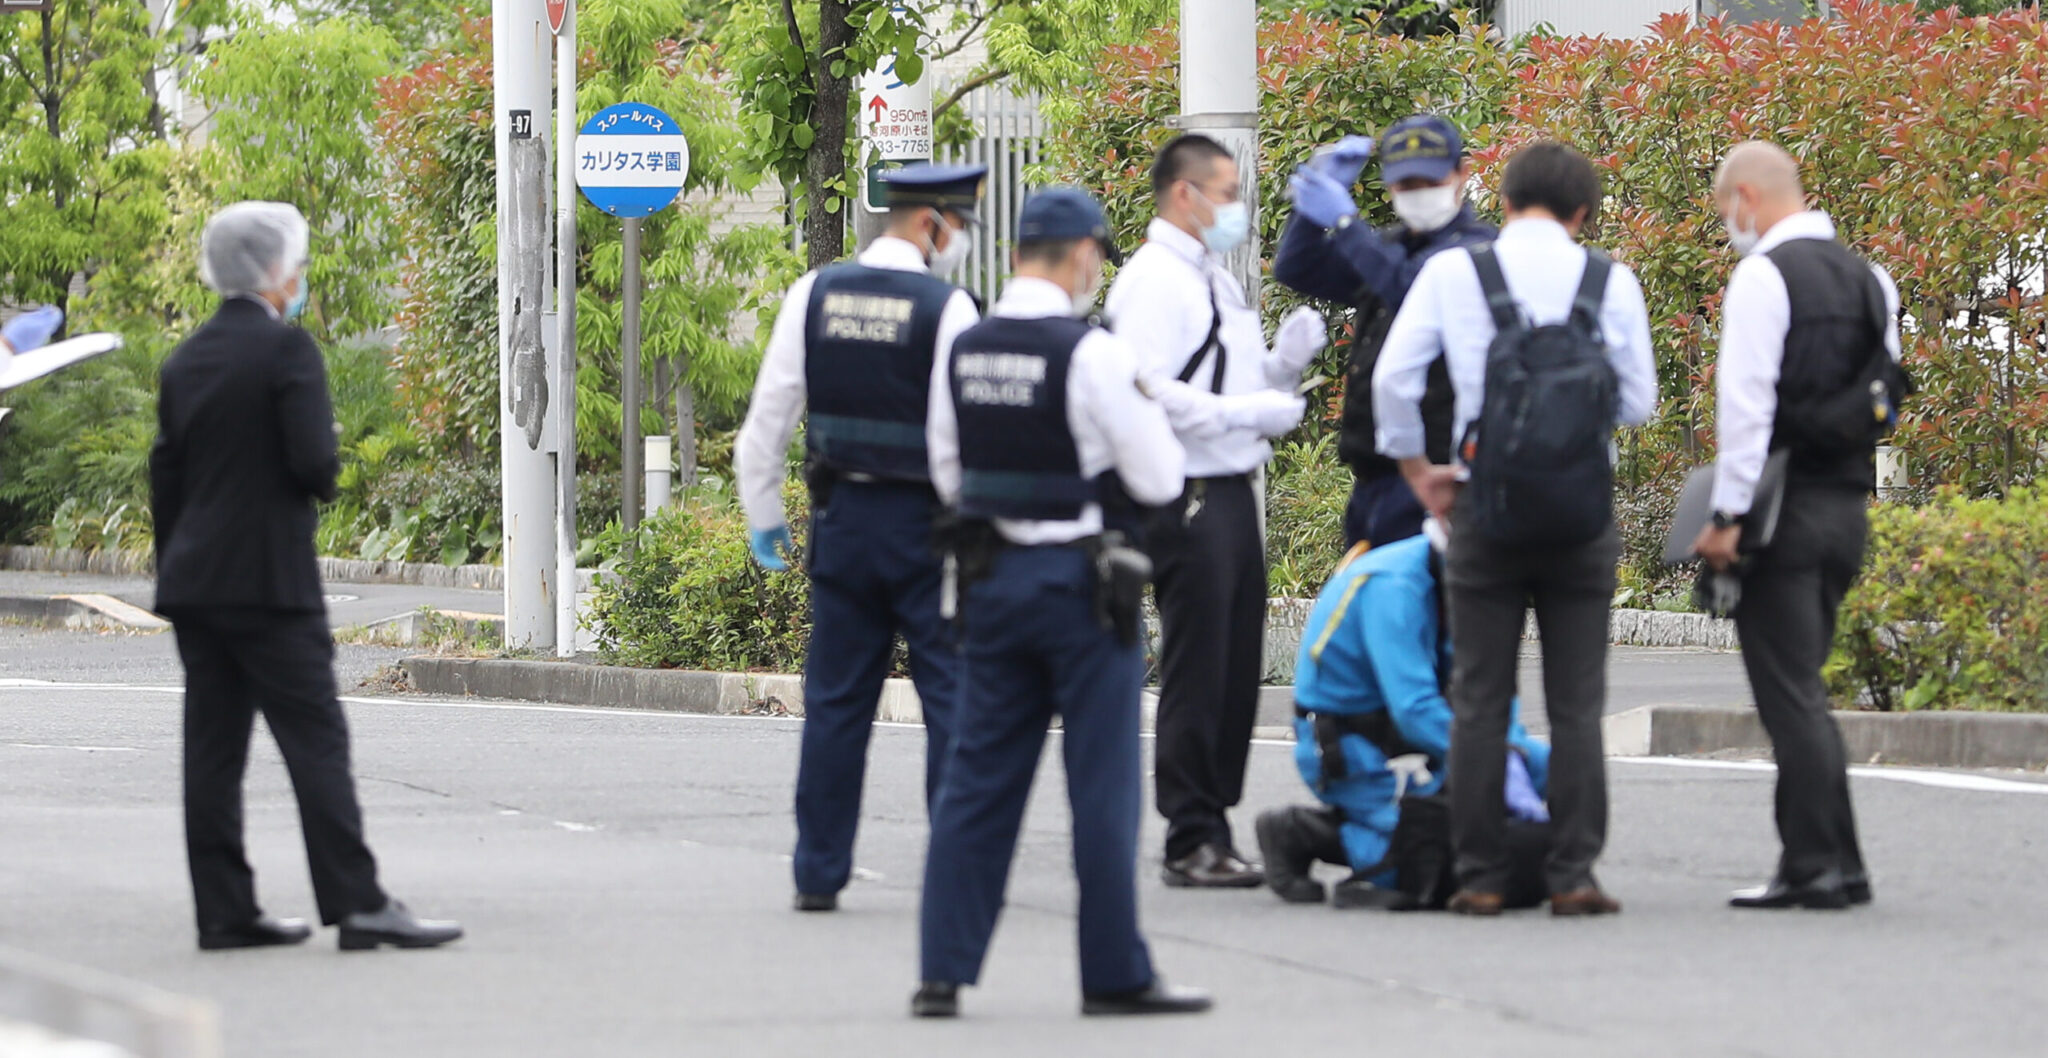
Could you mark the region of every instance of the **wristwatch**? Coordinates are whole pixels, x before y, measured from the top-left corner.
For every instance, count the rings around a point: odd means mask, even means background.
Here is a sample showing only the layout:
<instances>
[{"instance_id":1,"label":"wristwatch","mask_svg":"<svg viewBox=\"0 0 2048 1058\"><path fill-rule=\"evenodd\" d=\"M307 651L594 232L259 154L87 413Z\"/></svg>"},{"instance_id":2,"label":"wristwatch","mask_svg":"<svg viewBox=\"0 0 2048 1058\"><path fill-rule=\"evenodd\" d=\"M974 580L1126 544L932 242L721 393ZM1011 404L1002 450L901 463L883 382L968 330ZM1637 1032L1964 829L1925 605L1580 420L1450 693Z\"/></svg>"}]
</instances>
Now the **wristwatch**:
<instances>
[{"instance_id":1,"label":"wristwatch","mask_svg":"<svg viewBox=\"0 0 2048 1058\"><path fill-rule=\"evenodd\" d=\"M1336 222L1327 229L1328 234L1334 234L1345 230L1357 221L1357 213L1342 215Z\"/></svg>"},{"instance_id":2,"label":"wristwatch","mask_svg":"<svg viewBox=\"0 0 2048 1058\"><path fill-rule=\"evenodd\" d=\"M1714 528L1718 530L1724 530L1734 527L1742 516L1721 510L1712 511L1711 522Z\"/></svg>"}]
</instances>

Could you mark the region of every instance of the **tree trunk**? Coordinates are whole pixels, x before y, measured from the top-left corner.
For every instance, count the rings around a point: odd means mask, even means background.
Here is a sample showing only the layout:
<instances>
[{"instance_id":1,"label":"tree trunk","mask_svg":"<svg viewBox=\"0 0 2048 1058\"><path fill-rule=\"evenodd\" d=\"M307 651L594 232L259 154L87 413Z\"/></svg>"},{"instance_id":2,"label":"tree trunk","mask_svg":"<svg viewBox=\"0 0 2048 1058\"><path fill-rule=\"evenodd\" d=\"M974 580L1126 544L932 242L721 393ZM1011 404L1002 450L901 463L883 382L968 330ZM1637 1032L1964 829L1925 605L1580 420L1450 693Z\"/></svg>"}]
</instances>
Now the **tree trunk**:
<instances>
[{"instance_id":1,"label":"tree trunk","mask_svg":"<svg viewBox=\"0 0 2048 1058\"><path fill-rule=\"evenodd\" d=\"M811 75L817 88L809 120L816 137L806 154L803 176L807 205L804 227L809 267L816 269L837 259L842 253L845 236L845 210L832 183L844 176L850 84L849 76L832 76L831 64L842 58L855 33L848 22L851 0L821 0L819 36Z\"/></svg>"},{"instance_id":2,"label":"tree trunk","mask_svg":"<svg viewBox=\"0 0 2048 1058\"><path fill-rule=\"evenodd\" d=\"M676 385L675 394L676 445L674 454L677 476L677 492L683 492L697 485L697 448L694 419L695 415L694 390L689 378L689 355L687 350L677 356L675 368Z\"/></svg>"}]
</instances>

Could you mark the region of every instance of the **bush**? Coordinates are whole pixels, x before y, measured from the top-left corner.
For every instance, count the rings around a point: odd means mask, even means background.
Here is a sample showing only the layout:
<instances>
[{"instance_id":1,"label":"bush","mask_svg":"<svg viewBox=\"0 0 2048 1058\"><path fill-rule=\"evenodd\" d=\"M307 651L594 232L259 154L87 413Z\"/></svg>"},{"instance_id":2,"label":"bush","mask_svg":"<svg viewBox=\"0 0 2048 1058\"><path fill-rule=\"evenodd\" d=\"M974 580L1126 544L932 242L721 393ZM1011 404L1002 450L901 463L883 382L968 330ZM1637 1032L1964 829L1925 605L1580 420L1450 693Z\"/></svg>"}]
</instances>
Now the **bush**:
<instances>
[{"instance_id":1,"label":"bush","mask_svg":"<svg viewBox=\"0 0 2048 1058\"><path fill-rule=\"evenodd\" d=\"M1325 434L1319 438L1276 444L1266 497L1269 594L1276 597L1311 598L1317 595L1343 555L1343 520L1351 489L1351 471L1335 458L1335 434Z\"/></svg>"},{"instance_id":2,"label":"bush","mask_svg":"<svg viewBox=\"0 0 2048 1058\"><path fill-rule=\"evenodd\" d=\"M1882 504L1875 509L1867 571L1842 608L1834 655L1825 670L1831 692L1846 701L1862 698L1879 710L1962 709L2048 711L2048 653L2043 646L2048 623L2048 486L2017 490L2007 501L1972 499L1951 490L1921 509Z\"/></svg>"},{"instance_id":3,"label":"bush","mask_svg":"<svg viewBox=\"0 0 2048 1058\"><path fill-rule=\"evenodd\" d=\"M698 492L641 525L634 553L616 561L596 587L589 624L597 632L602 660L611 664L724 671L800 672L808 639L810 617L807 578L800 570L769 574L751 561L746 520L734 502L714 492ZM600 541L600 548L615 553L624 551L623 533L614 525ZM800 511L791 510L790 525L805 525ZM794 486L786 494L793 502L802 492Z\"/></svg>"}]
</instances>

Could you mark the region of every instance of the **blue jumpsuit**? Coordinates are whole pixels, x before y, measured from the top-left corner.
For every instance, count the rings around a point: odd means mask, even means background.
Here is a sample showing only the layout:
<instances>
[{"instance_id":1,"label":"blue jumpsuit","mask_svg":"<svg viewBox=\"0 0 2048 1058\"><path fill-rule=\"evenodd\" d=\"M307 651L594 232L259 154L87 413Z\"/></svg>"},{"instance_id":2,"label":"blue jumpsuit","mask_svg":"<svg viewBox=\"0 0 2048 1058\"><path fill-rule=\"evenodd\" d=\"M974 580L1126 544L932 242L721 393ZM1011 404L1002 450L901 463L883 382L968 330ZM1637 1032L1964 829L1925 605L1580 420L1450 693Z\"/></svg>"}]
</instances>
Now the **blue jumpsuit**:
<instances>
[{"instance_id":1,"label":"blue jumpsuit","mask_svg":"<svg viewBox=\"0 0 2048 1058\"><path fill-rule=\"evenodd\" d=\"M1427 796L1442 788L1452 717L1438 674L1447 670L1451 646L1442 632L1437 579L1430 566L1430 546L1425 538L1415 537L1366 552L1343 565L1321 591L1305 627L1296 670L1296 704L1313 713L1346 716L1386 711L1403 741L1429 759L1430 780L1405 792ZM1317 799L1342 811L1341 839L1353 870L1369 869L1385 860L1399 815L1398 781L1383 750L1361 734L1345 733L1338 740L1346 764L1344 777L1327 781L1312 718L1297 718L1295 759L1302 775ZM1509 745L1522 753L1537 791L1545 789L1550 747L1530 736L1517 720L1511 727ZM1370 880L1377 885L1393 885L1391 871Z\"/></svg>"}]
</instances>

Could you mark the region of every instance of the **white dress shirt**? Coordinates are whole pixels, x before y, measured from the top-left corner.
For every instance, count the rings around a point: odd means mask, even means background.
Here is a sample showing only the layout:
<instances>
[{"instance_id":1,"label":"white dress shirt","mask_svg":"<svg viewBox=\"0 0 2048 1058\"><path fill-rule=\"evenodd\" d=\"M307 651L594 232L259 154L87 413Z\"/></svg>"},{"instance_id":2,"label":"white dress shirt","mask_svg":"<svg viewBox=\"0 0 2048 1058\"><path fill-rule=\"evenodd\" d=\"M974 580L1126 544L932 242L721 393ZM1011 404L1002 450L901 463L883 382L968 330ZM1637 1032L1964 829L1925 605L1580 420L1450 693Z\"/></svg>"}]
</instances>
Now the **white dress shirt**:
<instances>
[{"instance_id":1,"label":"white dress shirt","mask_svg":"<svg viewBox=\"0 0 2048 1058\"><path fill-rule=\"evenodd\" d=\"M1114 468L1128 493L1141 505L1160 506L1178 497L1184 488L1185 454L1162 407L1137 389L1137 356L1125 341L1099 328L1086 335L1075 349L1067 374L1067 419L1076 447L1081 475L1092 479ZM933 482L944 503L958 505L962 481L957 418L948 374L951 342L941 350L940 369L932 386L927 439ZM994 317L1028 319L1071 316L1074 304L1068 291L1034 276L1011 279L990 314ZM1089 502L1077 519L1061 521L996 519L994 525L1012 543L1025 546L1068 543L1103 532L1100 504Z\"/></svg>"},{"instance_id":2,"label":"white dress shirt","mask_svg":"<svg viewBox=\"0 0 2048 1058\"><path fill-rule=\"evenodd\" d=\"M1271 388L1291 391L1298 379L1268 350L1258 312L1248 305L1241 285L1199 239L1156 217L1147 228L1147 242L1128 259L1110 289L1104 310L1110 326L1135 350L1145 389L1159 400L1187 450L1187 476L1197 478L1246 474L1267 463L1272 448L1255 428L1232 428L1226 424L1225 405L1210 391L1216 353L1207 354L1188 384L1177 377L1205 339L1218 312L1223 319L1218 338L1226 357L1221 395L1234 396Z\"/></svg>"},{"instance_id":3,"label":"white dress shirt","mask_svg":"<svg viewBox=\"0 0 2048 1058\"><path fill-rule=\"evenodd\" d=\"M817 272L802 276L789 290L771 332L748 411L735 443L735 469L742 503L750 528L758 531L782 526L786 521L781 494L787 471L787 449L807 402L805 337L809 300ZM937 331L933 387L943 387L945 355L958 335L980 319L969 294L957 290L946 304ZM909 272L928 272L923 252L909 241L886 236L877 239L855 259L872 268Z\"/></svg>"},{"instance_id":4,"label":"white dress shirt","mask_svg":"<svg viewBox=\"0 0 2048 1058\"><path fill-rule=\"evenodd\" d=\"M1487 356L1497 330L1470 253L1455 250L1434 255L1423 267L1390 328L1372 379L1378 451L1396 460L1425 455L1424 425L1420 410L1429 368L1442 352L1455 393L1453 445L1458 446L1483 407ZM1568 318L1588 256L1558 221L1523 217L1504 226L1493 246L1509 291L1524 317L1535 327L1560 323ZM1639 282L1631 270L1618 262L1612 266L1598 321L1618 380L1619 424L1634 426L1646 422L1656 408L1657 389L1647 313Z\"/></svg>"},{"instance_id":5,"label":"white dress shirt","mask_svg":"<svg viewBox=\"0 0 2048 1058\"><path fill-rule=\"evenodd\" d=\"M1767 457L1777 409L1777 390L1792 311L1782 273L1765 254L1792 239L1836 239L1836 228L1825 212L1809 211L1792 215L1772 227L1733 270L1723 303L1722 340L1716 367L1718 455L1712 501L1713 509L1733 515L1748 513ZM1883 288L1888 313L1885 341L1894 361L1902 355L1898 327L1899 293L1893 279L1882 267L1871 265Z\"/></svg>"}]
</instances>

